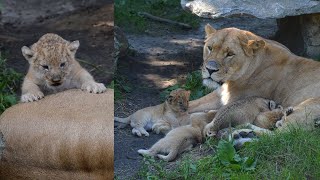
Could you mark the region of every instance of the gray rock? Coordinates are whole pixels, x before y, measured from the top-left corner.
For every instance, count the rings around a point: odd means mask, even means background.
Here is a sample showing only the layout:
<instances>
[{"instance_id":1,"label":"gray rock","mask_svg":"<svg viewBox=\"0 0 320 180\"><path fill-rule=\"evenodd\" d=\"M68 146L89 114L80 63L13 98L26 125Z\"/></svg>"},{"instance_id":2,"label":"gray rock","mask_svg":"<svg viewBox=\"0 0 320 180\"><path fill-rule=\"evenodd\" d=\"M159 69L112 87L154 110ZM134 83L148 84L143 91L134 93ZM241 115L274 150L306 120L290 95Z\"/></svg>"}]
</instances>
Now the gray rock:
<instances>
[{"instance_id":1,"label":"gray rock","mask_svg":"<svg viewBox=\"0 0 320 180\"><path fill-rule=\"evenodd\" d=\"M201 17L208 18L214 18L232 16L230 15L247 14L252 15L256 17L264 19L267 18L282 18L286 16L295 16L303 14L308 14L320 12L320 0L270 0L266 2L265 0L190 0L181 0L181 4L183 8L189 10L193 13Z\"/></svg>"}]
</instances>

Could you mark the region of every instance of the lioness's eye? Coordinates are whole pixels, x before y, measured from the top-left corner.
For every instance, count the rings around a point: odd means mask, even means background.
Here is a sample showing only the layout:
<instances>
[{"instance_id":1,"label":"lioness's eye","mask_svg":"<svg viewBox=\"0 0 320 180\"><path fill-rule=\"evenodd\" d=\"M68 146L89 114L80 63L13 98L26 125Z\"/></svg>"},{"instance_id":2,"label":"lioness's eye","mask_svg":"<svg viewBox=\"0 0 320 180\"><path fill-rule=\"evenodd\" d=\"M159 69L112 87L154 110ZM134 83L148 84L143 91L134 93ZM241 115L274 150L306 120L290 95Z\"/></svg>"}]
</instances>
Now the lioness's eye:
<instances>
[{"instance_id":1,"label":"lioness's eye","mask_svg":"<svg viewBox=\"0 0 320 180\"><path fill-rule=\"evenodd\" d=\"M234 53L230 52L228 52L227 55L227 57L230 57L236 55Z\"/></svg>"},{"instance_id":2,"label":"lioness's eye","mask_svg":"<svg viewBox=\"0 0 320 180\"><path fill-rule=\"evenodd\" d=\"M64 62L60 64L60 67L64 67L66 63Z\"/></svg>"},{"instance_id":3,"label":"lioness's eye","mask_svg":"<svg viewBox=\"0 0 320 180\"><path fill-rule=\"evenodd\" d=\"M211 46L207 46L207 48L210 50L208 51L212 51L212 47Z\"/></svg>"},{"instance_id":4,"label":"lioness's eye","mask_svg":"<svg viewBox=\"0 0 320 180\"><path fill-rule=\"evenodd\" d=\"M50 69L49 68L48 65L41 65L43 69L44 68L46 70Z\"/></svg>"}]
</instances>

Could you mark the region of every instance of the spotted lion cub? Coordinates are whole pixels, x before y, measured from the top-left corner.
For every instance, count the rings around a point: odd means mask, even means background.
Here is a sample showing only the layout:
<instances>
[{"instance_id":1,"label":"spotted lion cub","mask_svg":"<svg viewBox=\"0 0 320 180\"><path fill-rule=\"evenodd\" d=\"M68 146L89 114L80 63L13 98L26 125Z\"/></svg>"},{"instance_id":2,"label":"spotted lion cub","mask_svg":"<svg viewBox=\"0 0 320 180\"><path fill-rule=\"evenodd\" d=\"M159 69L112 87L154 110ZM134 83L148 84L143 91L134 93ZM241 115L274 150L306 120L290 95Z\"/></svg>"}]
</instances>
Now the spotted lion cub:
<instances>
[{"instance_id":1,"label":"spotted lion cub","mask_svg":"<svg viewBox=\"0 0 320 180\"><path fill-rule=\"evenodd\" d=\"M212 122L207 125L204 130L204 134L210 137L212 136L216 136L217 132L222 129L230 126L234 127L238 125L248 124L248 123L259 127L265 129L269 129L275 127L276 122L280 120L284 116L291 114L293 110L292 107L288 107L285 111L281 105L277 105L275 101L263 98L255 97L247 97L249 98L242 99L229 104L225 106L218 110L216 115L212 121Z\"/></svg>"},{"instance_id":2,"label":"spotted lion cub","mask_svg":"<svg viewBox=\"0 0 320 180\"><path fill-rule=\"evenodd\" d=\"M189 123L189 119L188 108L189 102L190 92L182 89L172 90L165 102L159 105L149 107L139 110L133 114L126 118L115 117L115 121L128 124L130 124L132 128L133 126L132 133L138 136L144 135L149 136L147 130L151 130L151 129L157 133L166 133L172 129L179 126L184 125Z\"/></svg>"},{"instance_id":3,"label":"spotted lion cub","mask_svg":"<svg viewBox=\"0 0 320 180\"><path fill-rule=\"evenodd\" d=\"M81 66L75 58L75 54L79 46L79 41L68 42L56 34L49 33L44 35L35 43L30 47L23 46L21 50L23 55L30 65L28 72L24 79L22 86L22 91L21 102L29 102L36 101L44 97L44 92L54 93L68 89L77 88L94 93L101 93L106 91L106 87L101 83L97 83L89 73L83 68Z\"/></svg>"},{"instance_id":4,"label":"spotted lion cub","mask_svg":"<svg viewBox=\"0 0 320 180\"><path fill-rule=\"evenodd\" d=\"M168 133L165 137L161 139L153 145L150 149L146 150L142 149L138 150L138 153L142 155L155 156L166 161L171 161L175 159L177 155L178 155L185 151L190 150L195 145L202 142L204 136L203 131L204 127L210 122L211 122L215 115L217 111L210 111L208 112L204 112L192 113L190 116L191 124L175 128ZM160 153L166 154L164 155Z\"/></svg>"}]
</instances>

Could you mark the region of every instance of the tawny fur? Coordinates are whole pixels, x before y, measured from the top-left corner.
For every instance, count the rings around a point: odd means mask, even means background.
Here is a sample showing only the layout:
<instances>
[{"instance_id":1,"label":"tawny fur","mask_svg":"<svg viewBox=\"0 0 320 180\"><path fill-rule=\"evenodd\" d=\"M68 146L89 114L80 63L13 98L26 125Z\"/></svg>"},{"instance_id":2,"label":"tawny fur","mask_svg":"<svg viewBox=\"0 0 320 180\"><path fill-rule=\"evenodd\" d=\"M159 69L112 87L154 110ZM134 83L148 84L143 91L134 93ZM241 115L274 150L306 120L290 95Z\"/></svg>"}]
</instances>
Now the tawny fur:
<instances>
[{"instance_id":1,"label":"tawny fur","mask_svg":"<svg viewBox=\"0 0 320 180\"><path fill-rule=\"evenodd\" d=\"M254 97L251 97L236 101L225 106L218 110L216 115L212 121L205 127L204 132L207 136L215 136L219 130L229 127L235 127L235 126L249 123L265 129L270 129L275 127L275 123L281 119L285 115L286 111L283 110L282 106L277 106L274 101L262 98Z\"/></svg>"},{"instance_id":2,"label":"tawny fur","mask_svg":"<svg viewBox=\"0 0 320 180\"><path fill-rule=\"evenodd\" d=\"M133 114L126 118L115 117L115 121L128 124L130 123L131 127L133 127L132 132L134 134L140 136L142 135L149 136L147 130L151 130L151 129L157 133L166 133L172 129L182 125L185 125L190 123L189 119L188 108L190 92L182 89L179 89L172 91L164 103L156 106L149 107L139 110Z\"/></svg>"},{"instance_id":3,"label":"tawny fur","mask_svg":"<svg viewBox=\"0 0 320 180\"><path fill-rule=\"evenodd\" d=\"M174 160L177 156L183 152L191 149L194 145L202 142L203 136L202 132L204 128L213 118L217 111L210 111L206 113L204 112L194 113L190 115L191 124L179 127L172 130L163 138L153 145L150 149L146 150L142 149L138 150L139 154L151 156L157 156L162 159L166 161L170 161ZM163 156L161 153L167 154Z\"/></svg>"},{"instance_id":4,"label":"tawny fur","mask_svg":"<svg viewBox=\"0 0 320 180\"><path fill-rule=\"evenodd\" d=\"M3 136L5 147L1 155L0 168L0 179L113 179L113 171L114 151L113 144L114 140L113 123L113 103L114 94L113 89L101 94L89 94L80 90L68 90L63 92L47 96L48 97L40 101L32 103L21 103L11 107L4 112L0 117L0 130Z\"/></svg>"},{"instance_id":5,"label":"tawny fur","mask_svg":"<svg viewBox=\"0 0 320 180\"><path fill-rule=\"evenodd\" d=\"M296 124L301 127L310 128L314 128L314 119L320 117L320 82L317 77L320 75L320 63L309 59L297 56L292 53L284 46L274 41L265 39L250 32L233 28L228 28L216 30L209 25L205 28L207 36L204 47L202 73L204 85L211 86L212 83L221 82L225 83L220 88L206 96L194 101L190 101L189 112L196 112L213 109L219 109L223 106L238 100L253 96L261 97L274 100L285 107L293 107L294 112L285 118L282 128ZM217 69L213 68L214 64L208 61L215 61ZM209 74L208 68L211 70Z\"/></svg>"},{"instance_id":6,"label":"tawny fur","mask_svg":"<svg viewBox=\"0 0 320 180\"><path fill-rule=\"evenodd\" d=\"M80 89L94 93L101 93L106 91L106 87L101 83L96 83L92 76L83 68L81 66L75 58L75 54L79 46L79 41L68 42L59 36L55 34L48 33L44 35L35 43L30 48L23 45L22 50L23 55L29 63L29 69L27 74L24 79L22 86L22 91L21 102L29 102L36 101L44 97L44 92L53 93L74 88Z\"/></svg>"}]
</instances>

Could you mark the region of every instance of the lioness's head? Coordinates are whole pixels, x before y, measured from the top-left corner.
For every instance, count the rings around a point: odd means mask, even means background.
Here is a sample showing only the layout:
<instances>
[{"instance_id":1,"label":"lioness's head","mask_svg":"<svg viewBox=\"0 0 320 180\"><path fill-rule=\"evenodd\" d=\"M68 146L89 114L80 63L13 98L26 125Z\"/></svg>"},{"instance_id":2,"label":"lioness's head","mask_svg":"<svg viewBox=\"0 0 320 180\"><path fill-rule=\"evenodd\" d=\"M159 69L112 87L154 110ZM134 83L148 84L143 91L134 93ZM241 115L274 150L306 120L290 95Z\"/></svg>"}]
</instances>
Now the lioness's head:
<instances>
[{"instance_id":1,"label":"lioness's head","mask_svg":"<svg viewBox=\"0 0 320 180\"><path fill-rule=\"evenodd\" d=\"M47 86L58 86L63 84L66 75L70 73L72 65L74 61L76 51L79 46L79 41L75 41L71 42L65 40L59 36L55 34L48 33L44 35L34 44L30 48L25 46L22 47L22 54L28 61L30 65L31 70L36 71L37 78L44 79Z\"/></svg>"},{"instance_id":2,"label":"lioness's head","mask_svg":"<svg viewBox=\"0 0 320 180\"><path fill-rule=\"evenodd\" d=\"M180 89L178 89L171 91L170 95L167 97L166 102L173 111L180 112L186 112L188 110L190 94L190 91L189 91L182 89L178 88Z\"/></svg>"},{"instance_id":3,"label":"lioness's head","mask_svg":"<svg viewBox=\"0 0 320 180\"><path fill-rule=\"evenodd\" d=\"M203 84L209 87L213 87L214 82L222 83L228 81L236 81L251 70L254 63L254 59L257 54L264 48L265 44L264 40L253 34L247 31L240 30L235 28L227 28L219 30L215 29L209 25L205 26L206 37L205 44L203 52L203 63L202 70Z\"/></svg>"}]
</instances>

